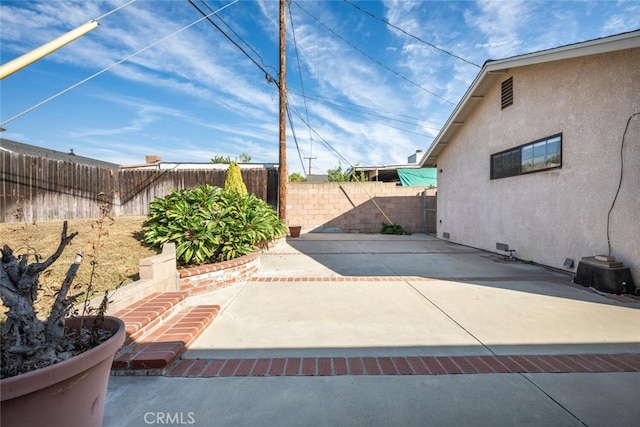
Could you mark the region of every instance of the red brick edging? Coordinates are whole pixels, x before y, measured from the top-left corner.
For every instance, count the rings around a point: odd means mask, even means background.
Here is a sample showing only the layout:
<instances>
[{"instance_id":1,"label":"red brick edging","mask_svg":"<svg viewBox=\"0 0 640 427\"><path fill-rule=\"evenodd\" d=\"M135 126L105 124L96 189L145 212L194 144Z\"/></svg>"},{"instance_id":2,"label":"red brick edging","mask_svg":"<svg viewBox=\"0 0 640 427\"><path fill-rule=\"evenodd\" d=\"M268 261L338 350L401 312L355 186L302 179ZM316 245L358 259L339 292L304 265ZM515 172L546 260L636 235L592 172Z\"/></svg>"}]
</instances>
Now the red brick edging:
<instances>
[{"instance_id":1,"label":"red brick edging","mask_svg":"<svg viewBox=\"0 0 640 427\"><path fill-rule=\"evenodd\" d=\"M522 355L435 356L352 357L304 357L227 359L178 359L189 345L218 314L220 306L206 305L180 308L182 302L189 295L188 291L152 294L144 300L138 301L116 314L125 320L128 335L127 346L115 357L113 375L164 375L170 377L260 377L283 376L408 375L438 375L504 373L640 372L640 353L612 354ZM340 277L253 277L249 281L262 283L277 282L302 282L319 281L338 282L369 281L376 282L418 280L452 280L452 278L434 278L393 276L387 277ZM257 253L230 262L195 268L188 272L191 276L225 271L225 267L248 270L247 265L260 260ZM454 279L461 281L518 281L517 277L462 277ZM538 280L553 280L557 278L549 277Z\"/></svg>"},{"instance_id":2,"label":"red brick edging","mask_svg":"<svg viewBox=\"0 0 640 427\"><path fill-rule=\"evenodd\" d=\"M161 375L163 370L178 360L189 344L193 342L216 317L220 309L219 305L197 305L183 308L160 325L146 333L140 334L144 327L140 330L135 330L136 324L132 325L137 339L133 339L129 332L126 344L116 355L112 364L112 369L120 375L135 372L146 375ZM155 301L160 300L156 296Z\"/></svg>"},{"instance_id":3,"label":"red brick edging","mask_svg":"<svg viewBox=\"0 0 640 427\"><path fill-rule=\"evenodd\" d=\"M179 274L179 282L180 290L188 292L191 295L218 289L240 282L248 280L260 271L260 257L263 252L256 252L228 261L195 267L186 268L178 270Z\"/></svg>"},{"instance_id":4,"label":"red brick edging","mask_svg":"<svg viewBox=\"0 0 640 427\"><path fill-rule=\"evenodd\" d=\"M166 371L165 376L172 377L258 377L291 376L400 375L439 375L505 373L562 373L631 372L640 372L640 354L621 354L529 355L500 356L496 355L468 356L351 357L265 358L241 359L185 359L177 362Z\"/></svg>"}]
</instances>

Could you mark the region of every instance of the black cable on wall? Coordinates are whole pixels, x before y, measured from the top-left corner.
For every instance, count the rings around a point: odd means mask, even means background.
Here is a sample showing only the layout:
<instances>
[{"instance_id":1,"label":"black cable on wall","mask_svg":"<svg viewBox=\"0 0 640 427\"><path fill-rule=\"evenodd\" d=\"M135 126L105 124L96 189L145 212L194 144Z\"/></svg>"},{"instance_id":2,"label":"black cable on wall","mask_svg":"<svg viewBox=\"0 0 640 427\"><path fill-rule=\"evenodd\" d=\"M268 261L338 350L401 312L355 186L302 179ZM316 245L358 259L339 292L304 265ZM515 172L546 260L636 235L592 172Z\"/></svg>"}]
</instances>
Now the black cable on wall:
<instances>
[{"instance_id":1,"label":"black cable on wall","mask_svg":"<svg viewBox=\"0 0 640 427\"><path fill-rule=\"evenodd\" d=\"M610 208L607 215L607 227L606 231L607 235L608 252L608 256L611 256L610 226L610 218L619 194L622 185L624 168L624 153L623 153L625 142L626 135L631 121L635 116L639 116L640 112L631 115L628 119L623 133L621 145L620 150L620 160L621 164L620 169L620 174L618 186L613 200Z\"/></svg>"}]
</instances>

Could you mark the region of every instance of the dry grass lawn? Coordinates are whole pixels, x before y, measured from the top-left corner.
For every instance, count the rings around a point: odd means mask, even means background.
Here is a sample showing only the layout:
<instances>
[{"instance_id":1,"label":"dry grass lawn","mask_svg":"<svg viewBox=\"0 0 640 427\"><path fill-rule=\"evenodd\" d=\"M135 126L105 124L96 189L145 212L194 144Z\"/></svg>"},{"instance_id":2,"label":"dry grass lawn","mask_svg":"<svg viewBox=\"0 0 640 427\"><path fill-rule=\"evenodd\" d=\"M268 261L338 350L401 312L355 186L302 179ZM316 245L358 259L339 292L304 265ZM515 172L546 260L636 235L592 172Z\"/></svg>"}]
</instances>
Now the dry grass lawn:
<instances>
[{"instance_id":1,"label":"dry grass lawn","mask_svg":"<svg viewBox=\"0 0 640 427\"><path fill-rule=\"evenodd\" d=\"M138 279L139 260L156 254L158 252L141 244L143 215L134 217L120 217L104 220L103 227L104 233L99 233L100 225L97 219L68 220L68 233L79 232L57 262L40 276L40 291L38 308L42 307L41 314L46 314L44 309L54 290L60 286L77 252L82 251L84 258L74 282L75 286L83 289L90 279L93 260L97 269L93 281L93 288L100 296L106 290L113 290L121 284L126 284ZM34 262L36 253L42 261L51 255L59 245L63 221L47 221L34 224L16 223L0 223L0 245L7 245L13 249L15 255L30 252L29 262Z\"/></svg>"}]
</instances>

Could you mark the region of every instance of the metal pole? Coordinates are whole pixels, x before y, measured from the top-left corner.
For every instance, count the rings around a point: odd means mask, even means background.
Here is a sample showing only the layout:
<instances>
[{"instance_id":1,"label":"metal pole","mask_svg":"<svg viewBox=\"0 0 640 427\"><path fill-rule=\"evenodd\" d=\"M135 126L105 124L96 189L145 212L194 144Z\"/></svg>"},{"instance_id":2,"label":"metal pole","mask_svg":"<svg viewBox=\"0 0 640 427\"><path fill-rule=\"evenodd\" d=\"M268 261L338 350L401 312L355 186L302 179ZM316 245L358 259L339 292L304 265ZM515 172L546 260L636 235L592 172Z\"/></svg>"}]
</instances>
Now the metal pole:
<instances>
[{"instance_id":1,"label":"metal pole","mask_svg":"<svg viewBox=\"0 0 640 427\"><path fill-rule=\"evenodd\" d=\"M308 173L308 175L312 175L312 162L310 162L314 159L317 159L317 157L306 157L304 158L309 160Z\"/></svg>"},{"instance_id":2,"label":"metal pole","mask_svg":"<svg viewBox=\"0 0 640 427\"><path fill-rule=\"evenodd\" d=\"M279 34L280 48L279 89L279 188L279 218L286 223L286 204L287 184L288 178L287 174L286 153L286 79L285 71L286 67L286 57L285 53L286 49L285 8L285 4L286 0L280 0L280 8L279 12L280 16Z\"/></svg>"},{"instance_id":3,"label":"metal pole","mask_svg":"<svg viewBox=\"0 0 640 427\"><path fill-rule=\"evenodd\" d=\"M73 30L72 30L61 36L1 66L0 67L0 80L12 74L38 60L93 30L99 26L98 21L90 21Z\"/></svg>"},{"instance_id":4,"label":"metal pole","mask_svg":"<svg viewBox=\"0 0 640 427\"><path fill-rule=\"evenodd\" d=\"M427 192L425 189L422 193L422 202L423 208L422 223L422 230L420 230L424 233L428 233L428 218L429 220L428 211L427 196Z\"/></svg>"}]
</instances>

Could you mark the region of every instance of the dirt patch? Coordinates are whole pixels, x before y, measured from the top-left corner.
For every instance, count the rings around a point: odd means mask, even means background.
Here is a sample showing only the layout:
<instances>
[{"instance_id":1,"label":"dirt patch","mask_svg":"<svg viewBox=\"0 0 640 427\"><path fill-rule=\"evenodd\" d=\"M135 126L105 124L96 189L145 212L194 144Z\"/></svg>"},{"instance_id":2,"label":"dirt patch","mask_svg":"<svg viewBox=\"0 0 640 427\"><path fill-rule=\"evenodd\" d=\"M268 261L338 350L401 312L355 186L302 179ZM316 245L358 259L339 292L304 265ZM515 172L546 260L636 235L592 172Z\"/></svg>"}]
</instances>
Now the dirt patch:
<instances>
[{"instance_id":1,"label":"dirt patch","mask_svg":"<svg viewBox=\"0 0 640 427\"><path fill-rule=\"evenodd\" d=\"M79 232L57 262L40 276L39 308L47 306L53 292L60 286L77 252L82 251L84 258L74 282L77 288L89 282L93 263L95 265L96 273L93 284L96 293L103 294L105 290L112 290L121 284L126 284L138 279L139 260L157 254L155 250L141 244L143 215L134 217L119 217L112 219L104 219L103 236L99 238L99 225L97 219L85 219L69 220L68 233ZM50 256L59 244L63 221L46 221L33 224L15 223L0 223L0 246L8 245L13 249L15 254L30 253L29 262L34 262L36 254L43 260Z\"/></svg>"}]
</instances>

